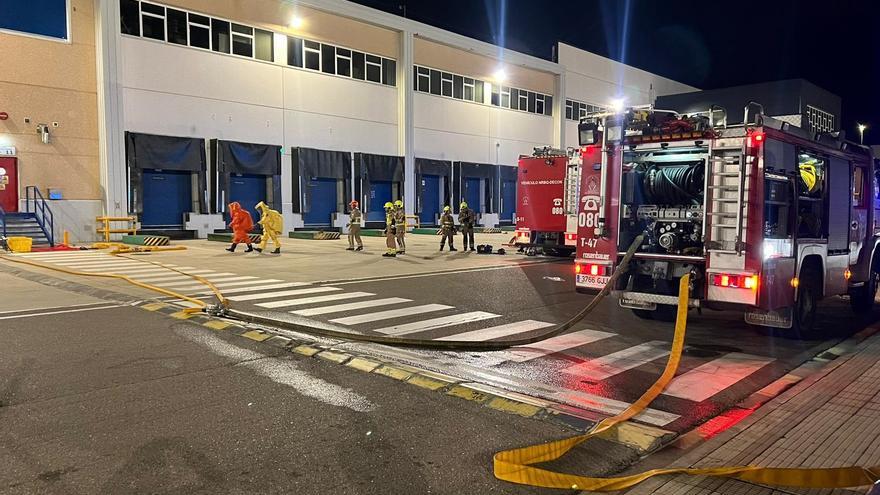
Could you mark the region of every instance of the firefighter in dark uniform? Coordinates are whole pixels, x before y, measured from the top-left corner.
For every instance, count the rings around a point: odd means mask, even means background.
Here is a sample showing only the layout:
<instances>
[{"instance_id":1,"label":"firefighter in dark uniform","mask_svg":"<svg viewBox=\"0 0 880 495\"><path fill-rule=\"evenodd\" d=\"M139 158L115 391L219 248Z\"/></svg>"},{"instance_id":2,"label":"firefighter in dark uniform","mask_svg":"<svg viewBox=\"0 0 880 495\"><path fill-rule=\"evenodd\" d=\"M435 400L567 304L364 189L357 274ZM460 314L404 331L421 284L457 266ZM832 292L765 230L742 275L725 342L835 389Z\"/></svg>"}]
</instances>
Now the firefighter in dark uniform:
<instances>
[{"instance_id":1,"label":"firefighter in dark uniform","mask_svg":"<svg viewBox=\"0 0 880 495\"><path fill-rule=\"evenodd\" d=\"M443 212L440 218L442 238L441 240L440 251L443 251L446 241L448 240L450 251L458 251L454 246L453 242L455 230L455 223L449 205L443 208Z\"/></svg>"},{"instance_id":2,"label":"firefighter in dark uniform","mask_svg":"<svg viewBox=\"0 0 880 495\"><path fill-rule=\"evenodd\" d=\"M404 205L401 200L396 200L394 203L394 213L396 230L397 254L405 254L406 247L405 243L406 225L406 215Z\"/></svg>"},{"instance_id":3,"label":"firefighter in dark uniform","mask_svg":"<svg viewBox=\"0 0 880 495\"><path fill-rule=\"evenodd\" d=\"M462 202L460 205L460 212L458 218L463 239L464 250L475 251L474 230L474 226L476 219L476 215L474 211L469 208L466 202Z\"/></svg>"},{"instance_id":4,"label":"firefighter in dark uniform","mask_svg":"<svg viewBox=\"0 0 880 495\"><path fill-rule=\"evenodd\" d=\"M393 205L391 202L386 202L384 206L386 217L386 223L385 234L387 251L381 256L386 257L396 257L397 250L396 245L396 230L395 215Z\"/></svg>"}]
</instances>

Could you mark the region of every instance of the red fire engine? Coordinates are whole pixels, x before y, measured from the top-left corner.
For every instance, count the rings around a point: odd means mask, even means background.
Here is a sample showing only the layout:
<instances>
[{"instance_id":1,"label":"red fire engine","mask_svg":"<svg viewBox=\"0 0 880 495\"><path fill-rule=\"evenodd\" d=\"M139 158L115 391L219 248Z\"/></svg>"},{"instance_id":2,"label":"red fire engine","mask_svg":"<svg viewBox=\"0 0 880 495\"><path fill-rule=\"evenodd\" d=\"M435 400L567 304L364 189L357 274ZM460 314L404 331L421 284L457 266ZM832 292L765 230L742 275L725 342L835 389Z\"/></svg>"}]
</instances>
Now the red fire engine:
<instances>
[{"instance_id":1,"label":"red fire engine","mask_svg":"<svg viewBox=\"0 0 880 495\"><path fill-rule=\"evenodd\" d=\"M516 226L514 244L528 255L534 255L539 252L553 256L569 256L576 250L577 232L577 205L580 168L580 153L578 149L572 149L568 152L549 148L535 148L532 156L520 156L518 163Z\"/></svg>"},{"instance_id":2,"label":"red fire engine","mask_svg":"<svg viewBox=\"0 0 880 495\"><path fill-rule=\"evenodd\" d=\"M688 116L644 107L588 116L578 124L583 158L576 265L576 285L579 291L600 289L608 281L618 260L640 233L645 235L627 271L612 288L621 306L632 309L639 317L674 320L678 281L683 274L691 273L690 307L743 310L748 324L794 329L805 335L814 329L817 302L824 297L849 294L853 310L866 311L872 308L880 276L880 206L876 200L875 162L868 148L845 140L838 134L816 134L764 115L760 105L752 103L745 108L745 125L715 124L716 109Z\"/></svg>"}]
</instances>

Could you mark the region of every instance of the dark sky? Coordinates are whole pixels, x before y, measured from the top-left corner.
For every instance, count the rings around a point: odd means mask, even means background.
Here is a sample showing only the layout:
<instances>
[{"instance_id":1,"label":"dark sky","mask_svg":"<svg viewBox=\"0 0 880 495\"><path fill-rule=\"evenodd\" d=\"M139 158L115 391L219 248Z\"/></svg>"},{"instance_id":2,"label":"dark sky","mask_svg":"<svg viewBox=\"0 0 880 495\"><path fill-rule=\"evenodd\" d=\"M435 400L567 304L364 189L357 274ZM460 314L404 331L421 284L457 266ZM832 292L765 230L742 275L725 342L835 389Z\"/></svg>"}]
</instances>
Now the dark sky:
<instances>
[{"instance_id":1,"label":"dark sky","mask_svg":"<svg viewBox=\"0 0 880 495\"><path fill-rule=\"evenodd\" d=\"M843 97L843 128L851 139L856 139L855 122L867 122L877 128L866 131L865 143L880 144L880 0L772 0L732 2L680 0L354 0L359 3L542 58L551 59L556 40L704 89L791 78L804 78Z\"/></svg>"}]
</instances>

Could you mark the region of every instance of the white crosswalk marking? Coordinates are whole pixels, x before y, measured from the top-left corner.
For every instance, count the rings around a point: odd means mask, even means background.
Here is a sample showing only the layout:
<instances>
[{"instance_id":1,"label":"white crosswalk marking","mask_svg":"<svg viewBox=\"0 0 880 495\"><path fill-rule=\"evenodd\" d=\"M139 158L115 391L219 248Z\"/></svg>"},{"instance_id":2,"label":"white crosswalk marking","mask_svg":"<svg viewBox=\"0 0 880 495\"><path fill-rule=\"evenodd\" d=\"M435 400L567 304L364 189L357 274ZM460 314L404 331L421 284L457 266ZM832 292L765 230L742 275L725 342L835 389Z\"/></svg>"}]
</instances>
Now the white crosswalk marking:
<instances>
[{"instance_id":1,"label":"white crosswalk marking","mask_svg":"<svg viewBox=\"0 0 880 495\"><path fill-rule=\"evenodd\" d=\"M525 346L518 346L502 353L507 359L505 360L516 362L524 362L541 357L616 336L617 334L606 332L586 329L568 334L561 335Z\"/></svg>"},{"instance_id":2,"label":"white crosswalk marking","mask_svg":"<svg viewBox=\"0 0 880 495\"><path fill-rule=\"evenodd\" d=\"M362 292L350 292L346 293L319 296L291 299L256 304L256 306L270 309L317 303L366 297L375 295L374 293Z\"/></svg>"},{"instance_id":3,"label":"white crosswalk marking","mask_svg":"<svg viewBox=\"0 0 880 495\"><path fill-rule=\"evenodd\" d=\"M701 402L707 399L756 372L775 360L773 359L742 353L730 353L701 365L673 379L663 394L694 401Z\"/></svg>"},{"instance_id":4,"label":"white crosswalk marking","mask_svg":"<svg viewBox=\"0 0 880 495\"><path fill-rule=\"evenodd\" d=\"M168 275L144 277L141 276L133 277L140 281L147 282L156 282L171 281L179 279L188 278L187 275L182 274L171 271ZM196 274L202 276L209 274L214 274L215 272L211 270L186 270L186 274Z\"/></svg>"},{"instance_id":5,"label":"white crosswalk marking","mask_svg":"<svg viewBox=\"0 0 880 495\"><path fill-rule=\"evenodd\" d=\"M268 283L281 282L281 280L275 279L257 279L255 280L251 280L213 283L218 288L223 289L231 287L250 286L257 284L264 284ZM175 288L179 291L186 291L203 290L206 286L202 283L198 282L189 286ZM195 279L190 278L191 282Z\"/></svg>"},{"instance_id":6,"label":"white crosswalk marking","mask_svg":"<svg viewBox=\"0 0 880 495\"><path fill-rule=\"evenodd\" d=\"M202 277L213 283L222 282L231 282L249 280L255 280L259 277L251 276L238 276L218 277L211 275L213 276L204 276ZM183 281L168 283L163 283L162 286L170 288L174 287L178 287L187 288L185 287L197 288L204 285L197 280L191 277L186 277L189 279Z\"/></svg>"},{"instance_id":7,"label":"white crosswalk marking","mask_svg":"<svg viewBox=\"0 0 880 495\"><path fill-rule=\"evenodd\" d=\"M331 322L346 325L351 325L408 316L444 310L454 308L450 306L439 304L424 305L385 311L341 318L330 320Z\"/></svg>"},{"instance_id":8,"label":"white crosswalk marking","mask_svg":"<svg viewBox=\"0 0 880 495\"><path fill-rule=\"evenodd\" d=\"M328 292L339 291L343 289L333 287L311 287L313 288L300 289L284 291L253 294L234 296L228 297L229 300L236 301L248 301L281 297L294 296L308 294Z\"/></svg>"},{"instance_id":9,"label":"white crosswalk marking","mask_svg":"<svg viewBox=\"0 0 880 495\"><path fill-rule=\"evenodd\" d=\"M158 276L158 274L169 274L174 272L167 268L161 267L133 267L131 268L124 268L118 269L114 268L106 269L91 269L84 270L90 272L111 273L127 275L147 275Z\"/></svg>"},{"instance_id":10,"label":"white crosswalk marking","mask_svg":"<svg viewBox=\"0 0 880 495\"><path fill-rule=\"evenodd\" d=\"M54 264L71 269L84 270L104 270L126 268L133 268L138 267L151 266L154 268L161 268L153 265L146 265L141 262L110 262L112 263L82 264L52 263Z\"/></svg>"},{"instance_id":11,"label":"white crosswalk marking","mask_svg":"<svg viewBox=\"0 0 880 495\"><path fill-rule=\"evenodd\" d=\"M301 287L311 285L304 282L288 282L284 283L252 286L223 290L224 294L240 293L245 292L252 292L260 290L272 290L289 288L294 287ZM196 293L197 294L211 294L212 290L207 290ZM263 281L257 281L261 283Z\"/></svg>"},{"instance_id":12,"label":"white crosswalk marking","mask_svg":"<svg viewBox=\"0 0 880 495\"><path fill-rule=\"evenodd\" d=\"M406 303L412 301L409 299L393 297L375 300L365 301L305 309L290 312L302 316L313 316L334 313L342 312L360 309Z\"/></svg>"},{"instance_id":13,"label":"white crosswalk marking","mask_svg":"<svg viewBox=\"0 0 880 495\"><path fill-rule=\"evenodd\" d=\"M600 412L611 416L619 414L628 408L630 404L625 402L607 398L581 391L575 390L567 390L553 394L558 400L591 410ZM662 427L680 418L679 415L668 412L647 408L633 418L638 421Z\"/></svg>"},{"instance_id":14,"label":"white crosswalk marking","mask_svg":"<svg viewBox=\"0 0 880 495\"><path fill-rule=\"evenodd\" d=\"M651 341L594 359L563 369L564 373L581 376L591 380L599 380L606 379L623 372L646 364L654 360L667 356L669 352L669 343L660 341Z\"/></svg>"},{"instance_id":15,"label":"white crosswalk marking","mask_svg":"<svg viewBox=\"0 0 880 495\"><path fill-rule=\"evenodd\" d=\"M516 322L483 329L466 332L443 337L436 339L446 341L487 341L506 336L514 335L555 325L550 323L533 320L523 320L525 321Z\"/></svg>"},{"instance_id":16,"label":"white crosswalk marking","mask_svg":"<svg viewBox=\"0 0 880 495\"><path fill-rule=\"evenodd\" d=\"M471 312L436 318L410 323L397 325L374 330L375 332L394 335L404 335L462 324L490 319L500 317L500 315L479 311Z\"/></svg>"},{"instance_id":17,"label":"white crosswalk marking","mask_svg":"<svg viewBox=\"0 0 880 495\"><path fill-rule=\"evenodd\" d=\"M93 259L83 260L79 259L59 260L53 261L57 264L68 266L82 266L103 265L126 264L152 264L145 261L125 258L114 258L110 257L105 259Z\"/></svg>"},{"instance_id":18,"label":"white crosswalk marking","mask_svg":"<svg viewBox=\"0 0 880 495\"><path fill-rule=\"evenodd\" d=\"M92 252L86 252L64 253L58 252L60 253L53 253L49 254L45 253L27 253L17 254L16 256L32 259L44 259L48 260L57 259L73 259L80 258L84 259L91 258L101 258L110 259L110 257L104 253Z\"/></svg>"}]
</instances>

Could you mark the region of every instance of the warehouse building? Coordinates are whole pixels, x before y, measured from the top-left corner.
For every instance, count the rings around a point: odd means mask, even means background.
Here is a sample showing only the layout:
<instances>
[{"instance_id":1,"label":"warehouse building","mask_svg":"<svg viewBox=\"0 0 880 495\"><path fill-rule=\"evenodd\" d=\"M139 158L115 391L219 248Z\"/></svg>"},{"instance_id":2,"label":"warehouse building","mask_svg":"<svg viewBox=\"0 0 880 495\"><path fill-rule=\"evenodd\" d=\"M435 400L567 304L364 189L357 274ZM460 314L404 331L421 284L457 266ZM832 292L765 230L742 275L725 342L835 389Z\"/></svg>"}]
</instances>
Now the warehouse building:
<instances>
[{"instance_id":1,"label":"warehouse building","mask_svg":"<svg viewBox=\"0 0 880 495\"><path fill-rule=\"evenodd\" d=\"M342 0L303 0L295 3L279 0L56 0L64 7L35 15L24 2L16 25L0 25L0 51L12 55L0 77L1 105L10 118L0 122L0 146L16 161L19 189L27 185L53 192L56 228L70 230L75 241L93 236L95 216L136 214L145 230L188 232L200 236L225 227L226 203L235 200L250 208L261 199L284 213L286 228L342 228L347 220L347 203L353 198L361 201L368 223L381 221L384 202L402 198L408 212L422 224L435 224L444 205L467 201L487 227L514 223L516 207L515 185L517 157L541 146L577 146L577 118L622 96L631 104L651 103L657 95L685 93L696 89L561 43L556 46L556 62L536 58ZM39 124L48 124L48 144L35 131ZM47 15L56 28L47 30Z\"/></svg>"}]
</instances>

